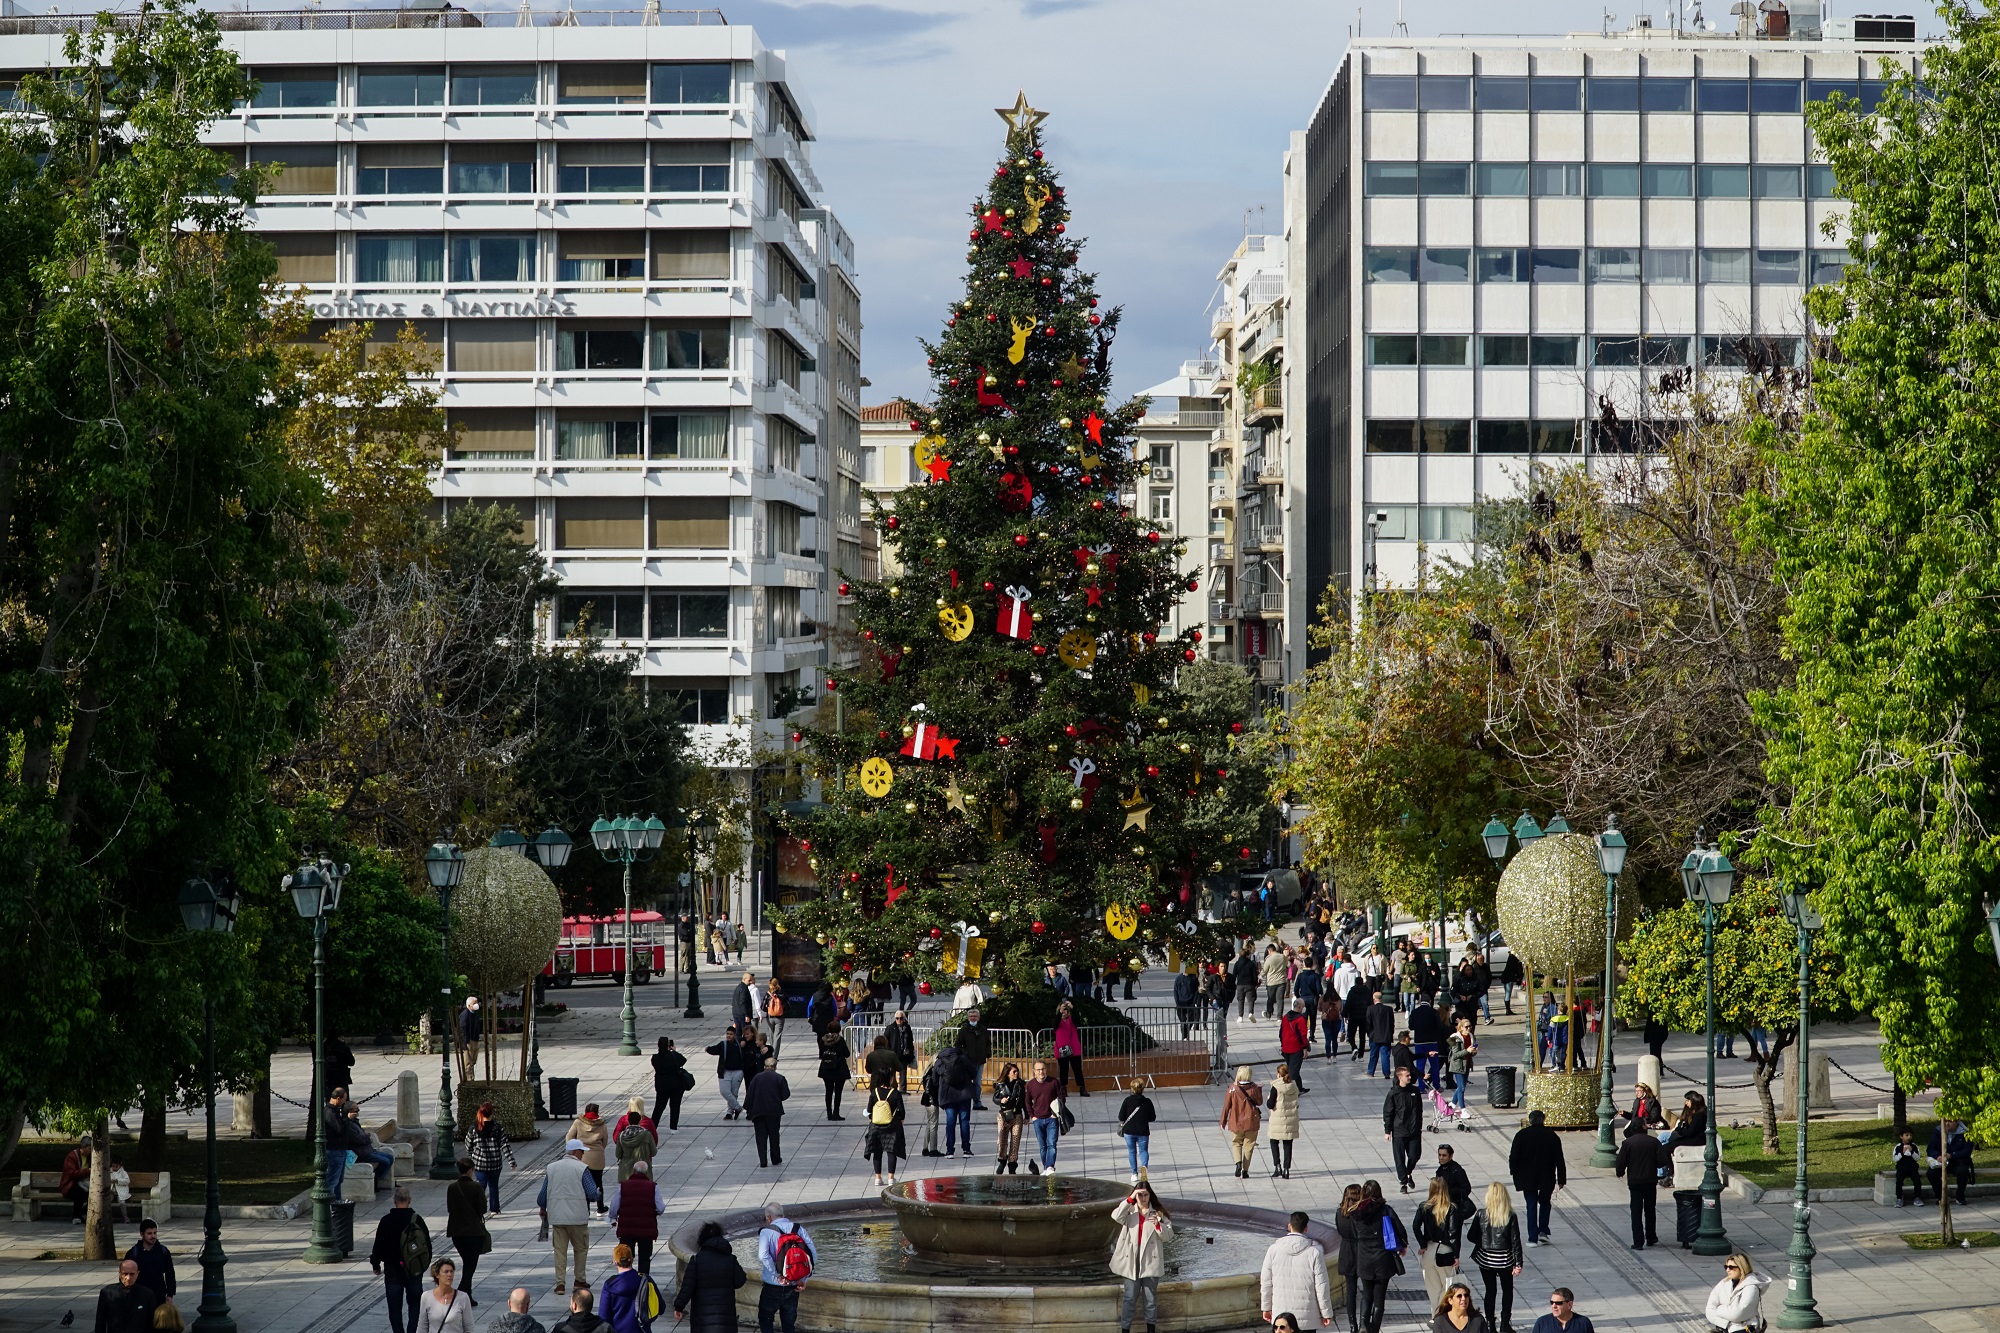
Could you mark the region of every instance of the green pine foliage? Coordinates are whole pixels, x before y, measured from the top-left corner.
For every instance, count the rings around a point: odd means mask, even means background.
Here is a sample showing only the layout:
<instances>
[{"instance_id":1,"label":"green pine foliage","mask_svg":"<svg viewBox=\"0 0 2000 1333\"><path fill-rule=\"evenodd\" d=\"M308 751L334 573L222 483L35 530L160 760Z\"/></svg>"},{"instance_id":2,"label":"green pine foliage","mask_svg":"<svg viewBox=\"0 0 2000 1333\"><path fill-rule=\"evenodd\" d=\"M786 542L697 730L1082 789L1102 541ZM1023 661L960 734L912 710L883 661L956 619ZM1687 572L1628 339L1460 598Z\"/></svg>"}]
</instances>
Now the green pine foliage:
<instances>
[{"instance_id":1,"label":"green pine foliage","mask_svg":"<svg viewBox=\"0 0 2000 1333\"><path fill-rule=\"evenodd\" d=\"M1198 632L1161 633L1178 599L1197 588L1176 566L1185 545L1134 517L1118 497L1148 470L1128 439L1145 403L1106 406L1117 310L1101 311L1092 276L1082 271L1065 195L1034 128L1011 121L1006 151L972 209L968 284L929 351L936 387L930 407L909 406L920 455L939 453L931 479L903 493L877 524L901 571L880 581L844 583L865 647L863 664L827 680L836 703L807 735L824 805L791 825L806 843L822 892L818 900L772 912L780 927L824 942L829 976L865 969L933 975L956 948L958 921L978 926L987 942L985 980L999 987L1037 986L1049 961L1129 968L1144 954L1207 957L1227 949L1226 933L1194 921L1204 877L1235 864L1241 853L1184 816L1230 774L1238 724L1190 705L1176 678L1195 657ZM1116 902L1138 914L1138 933L1122 943L1106 932L1105 909ZM1028 594L1015 638L1012 589ZM933 759L927 753L931 727L946 739Z\"/></svg>"}]
</instances>

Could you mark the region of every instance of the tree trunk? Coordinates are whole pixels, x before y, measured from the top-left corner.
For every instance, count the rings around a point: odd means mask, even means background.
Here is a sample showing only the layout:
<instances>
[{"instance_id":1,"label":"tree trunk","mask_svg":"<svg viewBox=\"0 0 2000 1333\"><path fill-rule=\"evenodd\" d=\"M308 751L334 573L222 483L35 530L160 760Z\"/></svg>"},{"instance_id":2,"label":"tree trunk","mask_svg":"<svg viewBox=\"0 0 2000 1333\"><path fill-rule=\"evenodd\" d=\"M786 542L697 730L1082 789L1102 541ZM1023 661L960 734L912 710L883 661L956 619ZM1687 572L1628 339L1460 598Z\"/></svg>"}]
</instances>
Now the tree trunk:
<instances>
[{"instance_id":1,"label":"tree trunk","mask_svg":"<svg viewBox=\"0 0 2000 1333\"><path fill-rule=\"evenodd\" d=\"M26 1119L26 1095L0 1095L0 1168L4 1168L17 1150Z\"/></svg>"},{"instance_id":2,"label":"tree trunk","mask_svg":"<svg viewBox=\"0 0 2000 1333\"><path fill-rule=\"evenodd\" d=\"M269 1078L269 1056L267 1052L263 1073L253 1089L251 1138L268 1139L274 1137L272 1121L272 1093Z\"/></svg>"},{"instance_id":3,"label":"tree trunk","mask_svg":"<svg viewBox=\"0 0 2000 1333\"><path fill-rule=\"evenodd\" d=\"M522 1009L523 1019L517 1068L517 1077L525 1083L526 1079L531 1028L533 1022L534 988L534 979L531 975L523 989Z\"/></svg>"},{"instance_id":4,"label":"tree trunk","mask_svg":"<svg viewBox=\"0 0 2000 1333\"><path fill-rule=\"evenodd\" d=\"M107 1117L100 1117L91 1133L92 1149L85 1228L84 1258L88 1261L111 1260L117 1258L110 1206L112 1199L109 1180L109 1123Z\"/></svg>"},{"instance_id":5,"label":"tree trunk","mask_svg":"<svg viewBox=\"0 0 2000 1333\"><path fill-rule=\"evenodd\" d=\"M129 1170L158 1173L162 1168L166 1133L165 1117L166 1111L164 1095L147 1090L141 1094L142 1121Z\"/></svg>"},{"instance_id":6,"label":"tree trunk","mask_svg":"<svg viewBox=\"0 0 2000 1333\"><path fill-rule=\"evenodd\" d=\"M1941 1241L1944 1248L1956 1247L1957 1239L1953 1222L1950 1197L1952 1185L1945 1160L1940 1156L1938 1163L1940 1170L1938 1197ZM1946 1148L1946 1141L1940 1136L1941 1152Z\"/></svg>"},{"instance_id":7,"label":"tree trunk","mask_svg":"<svg viewBox=\"0 0 2000 1333\"><path fill-rule=\"evenodd\" d=\"M1893 1122L1892 1131L1899 1136L1904 1129L1908 1127L1907 1110L1907 1095L1898 1082L1894 1084L1893 1099ZM1 1166L5 1161L0 1161Z\"/></svg>"},{"instance_id":8,"label":"tree trunk","mask_svg":"<svg viewBox=\"0 0 2000 1333\"><path fill-rule=\"evenodd\" d=\"M1779 1116L1770 1085L1781 1066L1783 1054L1795 1041L1796 1029L1779 1029L1773 1036L1768 1057L1757 1056L1753 1071L1753 1083L1760 1102L1762 1122L1762 1149L1765 1156L1777 1156L1781 1150L1779 1139ZM1787 1087L1787 1094L1795 1096L1797 1090Z\"/></svg>"}]
</instances>

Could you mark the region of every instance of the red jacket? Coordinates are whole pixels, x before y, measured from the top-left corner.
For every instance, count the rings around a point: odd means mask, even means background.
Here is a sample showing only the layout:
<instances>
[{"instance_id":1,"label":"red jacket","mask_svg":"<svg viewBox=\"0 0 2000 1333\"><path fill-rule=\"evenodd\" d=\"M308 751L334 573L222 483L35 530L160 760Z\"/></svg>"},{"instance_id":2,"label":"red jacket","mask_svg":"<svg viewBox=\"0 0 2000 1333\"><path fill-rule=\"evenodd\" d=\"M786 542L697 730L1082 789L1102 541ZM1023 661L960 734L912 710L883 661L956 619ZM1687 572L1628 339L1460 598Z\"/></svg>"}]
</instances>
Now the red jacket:
<instances>
[{"instance_id":1,"label":"red jacket","mask_svg":"<svg viewBox=\"0 0 2000 1333\"><path fill-rule=\"evenodd\" d=\"M1306 1052L1309 1048L1310 1034L1309 1019L1302 1013L1292 1013L1283 1018L1280 1032L1281 1052L1288 1055Z\"/></svg>"}]
</instances>

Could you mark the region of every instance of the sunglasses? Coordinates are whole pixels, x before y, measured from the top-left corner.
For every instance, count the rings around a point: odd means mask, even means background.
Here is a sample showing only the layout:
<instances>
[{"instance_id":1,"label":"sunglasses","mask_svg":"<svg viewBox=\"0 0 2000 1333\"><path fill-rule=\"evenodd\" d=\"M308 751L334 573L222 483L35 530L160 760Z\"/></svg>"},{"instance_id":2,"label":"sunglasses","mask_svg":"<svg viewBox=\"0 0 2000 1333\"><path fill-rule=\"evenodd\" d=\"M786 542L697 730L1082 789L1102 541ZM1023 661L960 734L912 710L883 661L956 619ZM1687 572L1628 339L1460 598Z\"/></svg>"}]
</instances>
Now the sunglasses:
<instances>
[{"instance_id":1,"label":"sunglasses","mask_svg":"<svg viewBox=\"0 0 2000 1333\"><path fill-rule=\"evenodd\" d=\"M1551 1298L1550 1305L1558 1307L1568 1305L1572 1302L1558 1298Z\"/></svg>"}]
</instances>

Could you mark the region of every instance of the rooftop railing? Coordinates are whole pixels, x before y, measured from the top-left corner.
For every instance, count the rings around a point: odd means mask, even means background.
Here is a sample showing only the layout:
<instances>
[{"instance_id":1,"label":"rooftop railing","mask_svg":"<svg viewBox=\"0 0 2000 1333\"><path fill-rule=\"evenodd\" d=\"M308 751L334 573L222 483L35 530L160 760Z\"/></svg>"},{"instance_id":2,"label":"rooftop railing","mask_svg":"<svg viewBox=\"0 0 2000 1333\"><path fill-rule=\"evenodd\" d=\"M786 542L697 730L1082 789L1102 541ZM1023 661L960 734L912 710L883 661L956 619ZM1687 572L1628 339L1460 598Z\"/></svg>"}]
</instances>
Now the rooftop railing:
<instances>
[{"instance_id":1,"label":"rooftop railing","mask_svg":"<svg viewBox=\"0 0 2000 1333\"><path fill-rule=\"evenodd\" d=\"M728 20L719 9L664 9L657 6L626 10L537 9L525 3L517 9L470 10L446 4L431 7L210 11L221 31L319 31L407 29L460 29L490 27L702 26L727 26ZM93 13L0 16L0 35L58 35L90 29L99 17ZM134 27L142 20L137 13L112 15L111 22L118 27Z\"/></svg>"}]
</instances>

